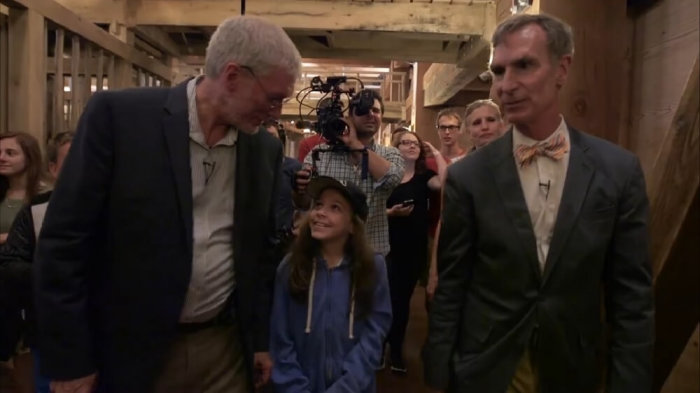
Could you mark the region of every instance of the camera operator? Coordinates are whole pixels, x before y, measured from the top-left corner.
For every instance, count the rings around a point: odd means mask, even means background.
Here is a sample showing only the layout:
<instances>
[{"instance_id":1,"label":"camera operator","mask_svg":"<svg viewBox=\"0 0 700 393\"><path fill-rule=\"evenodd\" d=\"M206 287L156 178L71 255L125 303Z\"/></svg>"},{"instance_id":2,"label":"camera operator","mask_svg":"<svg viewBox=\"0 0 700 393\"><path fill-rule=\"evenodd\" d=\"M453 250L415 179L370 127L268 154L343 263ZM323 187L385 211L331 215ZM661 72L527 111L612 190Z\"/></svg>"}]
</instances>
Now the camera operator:
<instances>
[{"instance_id":1,"label":"camera operator","mask_svg":"<svg viewBox=\"0 0 700 393\"><path fill-rule=\"evenodd\" d=\"M389 251L388 223L385 209L386 201L392 191L401 181L403 174L403 158L396 148L376 144L373 137L380 129L384 107L382 97L375 90L365 90L375 98L368 114L358 116L356 112L357 103L352 100L349 109L349 117L345 119L347 126L346 130L338 139L344 144L344 149L333 149L327 144L318 145L314 150L319 150L318 161L314 163L314 153L305 156L303 169L297 172L296 179L295 202L299 208L309 208L310 200L304 191L310 180L312 163L316 168L316 174L320 176L330 176L340 181L351 182L357 185L368 197L369 213L366 225L366 231L369 242L376 252L386 255ZM366 178L363 178L363 154L367 154Z\"/></svg>"}]
</instances>

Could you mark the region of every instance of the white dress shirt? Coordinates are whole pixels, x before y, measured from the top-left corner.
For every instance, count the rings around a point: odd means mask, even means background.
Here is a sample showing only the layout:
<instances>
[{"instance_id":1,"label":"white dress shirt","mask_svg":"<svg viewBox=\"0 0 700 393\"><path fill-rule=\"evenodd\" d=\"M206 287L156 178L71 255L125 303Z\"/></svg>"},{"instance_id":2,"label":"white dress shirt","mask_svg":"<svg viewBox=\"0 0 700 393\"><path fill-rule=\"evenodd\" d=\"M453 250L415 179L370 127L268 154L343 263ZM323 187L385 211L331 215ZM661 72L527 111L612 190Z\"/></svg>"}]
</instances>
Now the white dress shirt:
<instances>
[{"instance_id":1,"label":"white dress shirt","mask_svg":"<svg viewBox=\"0 0 700 393\"><path fill-rule=\"evenodd\" d=\"M561 160L554 160L545 156L539 156L529 165L521 167L515 158L521 185L531 220L536 241L538 259L541 273L543 272L551 241L553 232L557 217L567 172L570 153L569 148ZM538 141L526 136L513 127L513 144L514 150L519 145L531 146L544 141ZM560 125L545 141L548 141L558 134L563 134L568 145L570 145L569 131L562 117Z\"/></svg>"}]
</instances>

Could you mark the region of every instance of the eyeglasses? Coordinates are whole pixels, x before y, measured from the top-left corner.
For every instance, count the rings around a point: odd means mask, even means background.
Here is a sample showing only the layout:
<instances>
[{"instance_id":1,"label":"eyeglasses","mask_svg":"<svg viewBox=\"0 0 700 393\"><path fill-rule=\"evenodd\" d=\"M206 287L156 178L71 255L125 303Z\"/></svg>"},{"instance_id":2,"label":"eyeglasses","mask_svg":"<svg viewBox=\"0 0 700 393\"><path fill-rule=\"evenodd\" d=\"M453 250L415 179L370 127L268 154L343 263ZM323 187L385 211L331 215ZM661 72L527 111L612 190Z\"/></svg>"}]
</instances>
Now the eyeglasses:
<instances>
[{"instance_id":1,"label":"eyeglasses","mask_svg":"<svg viewBox=\"0 0 700 393\"><path fill-rule=\"evenodd\" d=\"M260 80L251 67L243 65L239 66L248 71L254 78L266 97L267 102L269 103L269 107L272 111L280 108L286 103L290 101L291 97L285 98L283 99L272 97L267 90L263 85Z\"/></svg>"},{"instance_id":2,"label":"eyeglasses","mask_svg":"<svg viewBox=\"0 0 700 393\"><path fill-rule=\"evenodd\" d=\"M457 132L460 128L460 126L458 125L440 125L436 127L438 131L443 132L448 131L453 132Z\"/></svg>"},{"instance_id":3,"label":"eyeglasses","mask_svg":"<svg viewBox=\"0 0 700 393\"><path fill-rule=\"evenodd\" d=\"M418 141L412 140L401 140L400 143L401 145L406 146L412 146L419 147L420 145Z\"/></svg>"}]
</instances>

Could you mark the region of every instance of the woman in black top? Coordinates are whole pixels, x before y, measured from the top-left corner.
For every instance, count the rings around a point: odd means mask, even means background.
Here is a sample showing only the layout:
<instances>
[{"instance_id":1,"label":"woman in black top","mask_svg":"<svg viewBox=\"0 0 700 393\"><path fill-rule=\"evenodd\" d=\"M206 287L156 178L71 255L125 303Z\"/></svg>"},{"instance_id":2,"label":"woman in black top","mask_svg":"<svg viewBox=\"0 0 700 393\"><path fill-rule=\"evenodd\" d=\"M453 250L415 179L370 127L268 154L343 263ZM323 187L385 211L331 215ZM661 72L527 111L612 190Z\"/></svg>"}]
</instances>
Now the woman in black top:
<instances>
[{"instance_id":1,"label":"woman in black top","mask_svg":"<svg viewBox=\"0 0 700 393\"><path fill-rule=\"evenodd\" d=\"M410 299L419 276L427 260L428 206L428 197L430 190L439 190L444 179L447 164L437 149L427 142L422 142L416 134L408 131L401 131L394 134L392 144L399 149L405 161L405 171L401 184L396 187L387 201L387 210L391 250L387 257L393 316L392 326L387 339L390 347L391 361L391 370L396 373L405 374L406 370L403 359L402 348L409 315ZM425 159L426 150L435 157L440 175L426 168Z\"/></svg>"}]
</instances>

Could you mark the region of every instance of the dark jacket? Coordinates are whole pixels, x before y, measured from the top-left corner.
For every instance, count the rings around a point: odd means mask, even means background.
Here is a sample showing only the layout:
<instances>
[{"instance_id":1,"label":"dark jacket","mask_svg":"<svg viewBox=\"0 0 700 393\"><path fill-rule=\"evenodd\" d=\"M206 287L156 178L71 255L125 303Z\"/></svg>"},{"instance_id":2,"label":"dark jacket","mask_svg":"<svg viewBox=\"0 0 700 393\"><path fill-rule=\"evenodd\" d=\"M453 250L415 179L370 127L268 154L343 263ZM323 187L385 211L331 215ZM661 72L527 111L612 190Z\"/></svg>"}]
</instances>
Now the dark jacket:
<instances>
[{"instance_id":1,"label":"dark jacket","mask_svg":"<svg viewBox=\"0 0 700 393\"><path fill-rule=\"evenodd\" d=\"M174 340L191 273L193 249L192 185L190 164L188 107L185 83L172 88L145 88L95 93L87 104L55 188L38 243L35 296L40 330L41 370L49 379L72 379L99 372L99 391L135 393L149 391ZM232 303L240 329L246 363L252 371L253 352L267 351L271 295L276 266L269 256L274 230L278 180L282 159L280 142L267 133L246 134L240 131L236 145L236 179L233 235L232 239L236 288Z\"/></svg>"},{"instance_id":2,"label":"dark jacket","mask_svg":"<svg viewBox=\"0 0 700 393\"><path fill-rule=\"evenodd\" d=\"M38 206L47 204L50 198L51 192L47 192L38 195L18 212L8 233L7 241L0 246L0 322L0 360L6 360L13 355L19 340L23 337L24 344L30 347L36 346L36 325L34 307L32 296L32 264L34 257L36 242L35 224L32 209Z\"/></svg>"},{"instance_id":3,"label":"dark jacket","mask_svg":"<svg viewBox=\"0 0 700 393\"><path fill-rule=\"evenodd\" d=\"M535 361L542 393L595 393L600 382L601 352L607 353L606 393L651 392L651 360L654 337L652 283L648 246L648 205L643 175L637 157L608 142L570 128L571 149L563 193L544 270L540 273L534 233L513 156L512 132L450 166L444 190L444 201L438 255L439 282L429 316L429 335L424 352L427 384L444 390L450 383L457 392L504 393L511 379L527 345ZM601 318L604 301L607 321ZM609 342L602 340L607 327Z\"/></svg>"}]
</instances>

